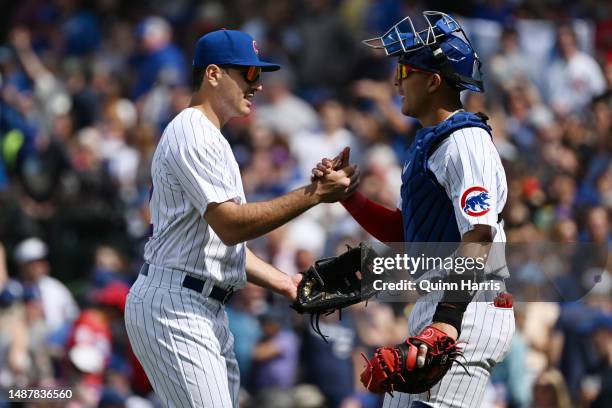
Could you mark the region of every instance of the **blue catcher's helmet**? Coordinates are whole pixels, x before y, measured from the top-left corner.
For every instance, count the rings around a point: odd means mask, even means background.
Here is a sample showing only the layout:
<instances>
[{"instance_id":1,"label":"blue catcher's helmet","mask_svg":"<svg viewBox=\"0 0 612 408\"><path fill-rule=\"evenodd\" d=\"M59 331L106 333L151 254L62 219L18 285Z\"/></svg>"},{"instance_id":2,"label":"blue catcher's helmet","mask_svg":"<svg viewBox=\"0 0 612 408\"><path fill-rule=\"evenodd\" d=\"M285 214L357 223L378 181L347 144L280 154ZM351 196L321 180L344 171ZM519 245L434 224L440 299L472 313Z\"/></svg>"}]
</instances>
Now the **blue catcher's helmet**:
<instances>
[{"instance_id":1,"label":"blue catcher's helmet","mask_svg":"<svg viewBox=\"0 0 612 408\"><path fill-rule=\"evenodd\" d=\"M399 62L426 71L439 73L457 89L484 92L481 69L482 64L467 36L457 21L445 13L434 11L424 11L423 16L427 24L427 28L417 31L410 17L406 17L397 23L382 36L362 41L366 45L373 48L384 49L388 56L399 56Z\"/></svg>"}]
</instances>

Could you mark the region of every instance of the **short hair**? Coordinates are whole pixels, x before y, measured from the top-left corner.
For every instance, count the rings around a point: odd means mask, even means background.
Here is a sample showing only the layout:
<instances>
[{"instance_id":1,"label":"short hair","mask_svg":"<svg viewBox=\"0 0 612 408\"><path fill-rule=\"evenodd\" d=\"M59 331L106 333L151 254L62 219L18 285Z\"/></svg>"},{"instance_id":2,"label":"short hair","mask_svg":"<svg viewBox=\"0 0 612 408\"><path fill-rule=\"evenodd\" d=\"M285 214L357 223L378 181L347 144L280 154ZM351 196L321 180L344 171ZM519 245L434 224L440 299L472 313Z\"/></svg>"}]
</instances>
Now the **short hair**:
<instances>
[{"instance_id":1,"label":"short hair","mask_svg":"<svg viewBox=\"0 0 612 408\"><path fill-rule=\"evenodd\" d=\"M206 68L194 67L192 70L192 90L193 92L197 92L201 88L206 70Z\"/></svg>"}]
</instances>

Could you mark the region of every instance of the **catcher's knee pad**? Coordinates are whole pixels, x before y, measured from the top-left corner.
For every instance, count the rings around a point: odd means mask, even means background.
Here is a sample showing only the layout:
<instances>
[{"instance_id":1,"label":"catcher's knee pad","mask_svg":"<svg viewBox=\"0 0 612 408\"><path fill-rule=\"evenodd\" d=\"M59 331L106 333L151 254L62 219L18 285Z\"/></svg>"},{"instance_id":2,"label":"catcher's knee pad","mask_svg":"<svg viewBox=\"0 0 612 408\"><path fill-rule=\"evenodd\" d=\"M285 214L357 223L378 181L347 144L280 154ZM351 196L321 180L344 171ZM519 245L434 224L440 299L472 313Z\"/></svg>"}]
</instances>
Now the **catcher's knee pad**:
<instances>
[{"instance_id":1,"label":"catcher's knee pad","mask_svg":"<svg viewBox=\"0 0 612 408\"><path fill-rule=\"evenodd\" d=\"M434 408L434 406L426 403L422 401L414 401L410 404L409 408Z\"/></svg>"}]
</instances>

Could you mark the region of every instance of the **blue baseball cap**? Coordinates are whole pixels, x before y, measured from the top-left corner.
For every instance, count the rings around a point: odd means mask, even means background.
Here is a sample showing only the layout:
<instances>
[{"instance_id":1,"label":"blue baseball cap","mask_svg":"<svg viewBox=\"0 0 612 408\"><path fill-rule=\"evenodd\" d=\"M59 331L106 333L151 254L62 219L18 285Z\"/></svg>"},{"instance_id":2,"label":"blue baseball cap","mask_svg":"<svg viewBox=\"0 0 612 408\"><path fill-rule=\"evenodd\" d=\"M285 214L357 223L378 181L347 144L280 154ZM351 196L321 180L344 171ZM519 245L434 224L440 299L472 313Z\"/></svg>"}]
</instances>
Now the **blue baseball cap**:
<instances>
[{"instance_id":1,"label":"blue baseball cap","mask_svg":"<svg viewBox=\"0 0 612 408\"><path fill-rule=\"evenodd\" d=\"M208 33L200 38L197 43L193 63L193 68L206 68L209 64L224 65L249 66L261 67L262 71L275 71L281 68L279 65L262 61L259 60L256 42L249 34L240 31L223 29Z\"/></svg>"}]
</instances>

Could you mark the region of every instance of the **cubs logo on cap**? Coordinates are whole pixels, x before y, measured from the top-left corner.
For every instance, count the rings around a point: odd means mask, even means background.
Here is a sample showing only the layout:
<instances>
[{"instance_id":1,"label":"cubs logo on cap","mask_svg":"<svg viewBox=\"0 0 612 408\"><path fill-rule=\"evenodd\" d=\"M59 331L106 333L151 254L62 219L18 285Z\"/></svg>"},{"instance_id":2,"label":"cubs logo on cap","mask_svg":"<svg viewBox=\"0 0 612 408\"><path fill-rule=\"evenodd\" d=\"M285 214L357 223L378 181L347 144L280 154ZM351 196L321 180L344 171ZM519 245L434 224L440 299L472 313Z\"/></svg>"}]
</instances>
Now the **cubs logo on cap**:
<instances>
[{"instance_id":1,"label":"cubs logo on cap","mask_svg":"<svg viewBox=\"0 0 612 408\"><path fill-rule=\"evenodd\" d=\"M460 203L463 212L468 215L474 217L478 217L487 214L490 210L490 202L489 204L490 196L488 190L481 186L472 186L463 192Z\"/></svg>"},{"instance_id":2,"label":"cubs logo on cap","mask_svg":"<svg viewBox=\"0 0 612 408\"><path fill-rule=\"evenodd\" d=\"M227 30L223 29L208 33L201 37L197 42L193 61L193 67L198 68L206 68L209 64L251 67L259 67L263 71L275 71L280 69L280 65L260 60L258 55L259 53L256 42L250 35L245 32L234 30Z\"/></svg>"}]
</instances>

